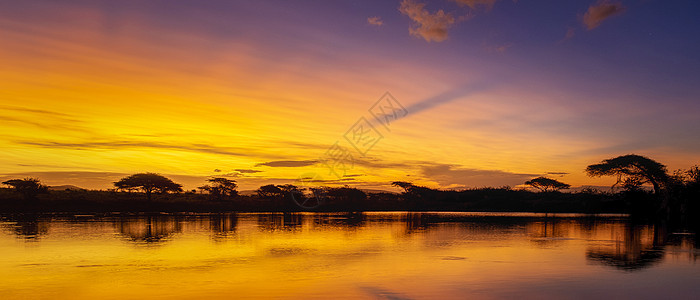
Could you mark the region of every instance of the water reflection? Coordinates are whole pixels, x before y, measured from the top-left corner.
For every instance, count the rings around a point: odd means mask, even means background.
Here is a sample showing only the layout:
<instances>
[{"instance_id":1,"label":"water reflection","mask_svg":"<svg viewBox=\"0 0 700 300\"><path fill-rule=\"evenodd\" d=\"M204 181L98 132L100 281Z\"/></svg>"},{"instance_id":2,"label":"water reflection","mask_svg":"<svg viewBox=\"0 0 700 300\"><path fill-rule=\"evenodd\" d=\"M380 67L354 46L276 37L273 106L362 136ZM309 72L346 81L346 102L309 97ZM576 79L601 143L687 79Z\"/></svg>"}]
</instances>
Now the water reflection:
<instances>
[{"instance_id":1,"label":"water reflection","mask_svg":"<svg viewBox=\"0 0 700 300\"><path fill-rule=\"evenodd\" d=\"M296 231L300 229L302 225L303 216L298 213L262 213L257 215L257 223L260 230L267 231Z\"/></svg>"},{"instance_id":2,"label":"water reflection","mask_svg":"<svg viewBox=\"0 0 700 300\"><path fill-rule=\"evenodd\" d=\"M120 234L135 242L151 244L162 242L172 235L181 232L182 228L181 223L183 218L179 216L162 215L160 216L136 216L120 217L115 225Z\"/></svg>"},{"instance_id":3,"label":"water reflection","mask_svg":"<svg viewBox=\"0 0 700 300\"><path fill-rule=\"evenodd\" d=\"M694 265L699 256L697 239L693 233L671 231L662 224L632 224L622 217L528 214L442 213L397 212L393 213L260 213L84 216L54 215L23 215L2 217L0 239L5 260L0 260L0 293L20 287L17 291L44 291L44 286L54 286L69 282L75 273L89 278L95 274L109 274L119 280L140 287L130 291L94 287L93 298L102 298L101 290L109 291L111 298L146 298L170 293L176 298L198 295L198 289L210 290L213 298L226 298L233 289L242 297L291 298L325 298L339 292L345 298L460 298L466 294L476 297L495 296L508 298L523 293L524 298L536 298L542 291L539 287L572 290L619 289L619 286L591 287L591 282L599 282L604 276L611 282L638 281L640 277L614 277L634 272L650 279L673 277L664 287L674 291L693 289L696 285L686 285L687 279L700 277L700 268ZM32 285L19 279L15 274L43 278L41 284ZM30 253L23 245L32 244ZM684 275L671 276L674 271Z\"/></svg>"},{"instance_id":4,"label":"water reflection","mask_svg":"<svg viewBox=\"0 0 700 300\"><path fill-rule=\"evenodd\" d=\"M345 230L352 230L363 227L365 224L366 218L365 214L358 212L348 212L346 213L329 213L313 214L307 215L312 219L312 223L315 228L333 228Z\"/></svg>"},{"instance_id":5,"label":"water reflection","mask_svg":"<svg viewBox=\"0 0 700 300\"><path fill-rule=\"evenodd\" d=\"M230 237L234 235L236 231L238 223L238 216L234 213L229 214L212 214L209 218L209 224L208 228L212 235L213 239L218 241L223 240Z\"/></svg>"},{"instance_id":6,"label":"water reflection","mask_svg":"<svg viewBox=\"0 0 700 300\"><path fill-rule=\"evenodd\" d=\"M569 230L573 225L570 220L563 220L558 218L546 217L539 221L535 221L528 223L526 229L532 243L540 247L552 247L562 243L568 239L569 235Z\"/></svg>"},{"instance_id":7,"label":"water reflection","mask_svg":"<svg viewBox=\"0 0 700 300\"><path fill-rule=\"evenodd\" d=\"M36 240L47 233L51 222L49 217L36 214L21 214L2 218L3 223L5 224L4 228L11 231L19 237L28 241Z\"/></svg>"},{"instance_id":8,"label":"water reflection","mask_svg":"<svg viewBox=\"0 0 700 300\"><path fill-rule=\"evenodd\" d=\"M649 267L661 261L664 256L664 248L667 235L664 225L649 225L645 226L629 224L622 224L622 228L612 234L615 238L614 240L600 243L587 249L586 256L589 260L611 266L615 268L631 271L637 270Z\"/></svg>"}]
</instances>

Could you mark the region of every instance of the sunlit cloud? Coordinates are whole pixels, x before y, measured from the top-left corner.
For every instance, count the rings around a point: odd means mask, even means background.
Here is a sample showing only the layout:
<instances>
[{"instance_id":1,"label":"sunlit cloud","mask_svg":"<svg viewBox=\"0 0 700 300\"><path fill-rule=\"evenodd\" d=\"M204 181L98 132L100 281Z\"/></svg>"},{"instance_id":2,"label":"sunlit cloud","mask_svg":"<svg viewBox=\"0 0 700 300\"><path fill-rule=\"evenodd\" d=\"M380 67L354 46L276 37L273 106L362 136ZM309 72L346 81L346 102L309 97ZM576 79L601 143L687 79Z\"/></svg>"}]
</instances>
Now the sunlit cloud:
<instances>
[{"instance_id":1,"label":"sunlit cloud","mask_svg":"<svg viewBox=\"0 0 700 300\"><path fill-rule=\"evenodd\" d=\"M596 4L589 6L587 11L583 17L583 22L587 29L591 30L599 26L605 20L615 15L617 15L625 11L626 7L623 6L621 2L613 2L609 0L599 0Z\"/></svg>"},{"instance_id":2,"label":"sunlit cloud","mask_svg":"<svg viewBox=\"0 0 700 300\"><path fill-rule=\"evenodd\" d=\"M373 16L375 17L369 17L367 20L368 24L376 26L381 26L384 24L383 20L379 17L377 16Z\"/></svg>"},{"instance_id":3,"label":"sunlit cloud","mask_svg":"<svg viewBox=\"0 0 700 300\"><path fill-rule=\"evenodd\" d=\"M455 24L456 20L450 13L446 13L442 10L432 13L424 8L425 4L416 2L412 0L403 0L399 8L399 11L410 18L414 22L409 28L409 33L414 36L422 38L429 42L433 41L437 42L441 42L448 39L448 30Z\"/></svg>"}]
</instances>

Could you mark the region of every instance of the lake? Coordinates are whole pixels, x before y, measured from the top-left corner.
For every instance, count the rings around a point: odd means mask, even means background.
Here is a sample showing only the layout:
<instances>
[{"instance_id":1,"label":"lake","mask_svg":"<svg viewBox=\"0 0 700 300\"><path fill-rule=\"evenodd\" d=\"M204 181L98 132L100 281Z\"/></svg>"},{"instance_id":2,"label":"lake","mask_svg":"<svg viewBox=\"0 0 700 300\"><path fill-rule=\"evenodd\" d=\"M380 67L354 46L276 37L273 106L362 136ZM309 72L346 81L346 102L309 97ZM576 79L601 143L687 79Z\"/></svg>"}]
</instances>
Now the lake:
<instances>
[{"instance_id":1,"label":"lake","mask_svg":"<svg viewBox=\"0 0 700 300\"><path fill-rule=\"evenodd\" d=\"M660 225L633 225L623 215L588 216L571 214L374 212L370 213L272 213L145 215L24 215L4 216L0 221L0 299L132 299L151 298L174 299L210 298L347 299L498 299L502 298L573 299L605 298L628 299L691 298L700 296L700 271L698 241L693 233L671 231Z\"/></svg>"}]
</instances>

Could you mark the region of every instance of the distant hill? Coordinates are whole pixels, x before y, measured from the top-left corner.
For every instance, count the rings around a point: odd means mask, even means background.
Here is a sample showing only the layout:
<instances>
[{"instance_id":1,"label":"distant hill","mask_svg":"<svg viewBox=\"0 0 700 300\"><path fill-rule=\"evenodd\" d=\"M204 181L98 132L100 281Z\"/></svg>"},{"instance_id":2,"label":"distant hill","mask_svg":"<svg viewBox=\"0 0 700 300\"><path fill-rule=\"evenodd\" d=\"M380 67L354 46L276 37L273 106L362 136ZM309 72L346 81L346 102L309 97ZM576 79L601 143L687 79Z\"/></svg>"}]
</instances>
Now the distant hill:
<instances>
[{"instance_id":1,"label":"distant hill","mask_svg":"<svg viewBox=\"0 0 700 300\"><path fill-rule=\"evenodd\" d=\"M56 191L75 190L77 191L82 190L86 190L86 189L72 185L60 185L58 186L49 186L48 189L51 190Z\"/></svg>"},{"instance_id":2,"label":"distant hill","mask_svg":"<svg viewBox=\"0 0 700 300\"><path fill-rule=\"evenodd\" d=\"M359 189L369 194L372 193L389 193L396 194L398 193L390 191L378 189ZM239 195L245 196L249 196L256 195L256 190L241 190L240 192L239 190Z\"/></svg>"}]
</instances>

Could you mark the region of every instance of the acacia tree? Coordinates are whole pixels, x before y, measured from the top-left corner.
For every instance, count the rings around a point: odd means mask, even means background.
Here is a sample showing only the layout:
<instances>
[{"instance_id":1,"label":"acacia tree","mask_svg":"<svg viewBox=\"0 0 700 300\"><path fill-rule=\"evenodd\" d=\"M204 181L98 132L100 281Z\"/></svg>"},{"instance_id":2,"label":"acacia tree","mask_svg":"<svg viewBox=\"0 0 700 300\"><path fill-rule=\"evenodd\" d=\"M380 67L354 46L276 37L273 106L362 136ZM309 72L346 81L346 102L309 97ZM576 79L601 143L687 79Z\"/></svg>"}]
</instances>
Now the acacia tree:
<instances>
[{"instance_id":1,"label":"acacia tree","mask_svg":"<svg viewBox=\"0 0 700 300\"><path fill-rule=\"evenodd\" d=\"M284 192L278 187L272 184L261 186L256 190L257 195L261 198L267 199L281 196Z\"/></svg>"},{"instance_id":2,"label":"acacia tree","mask_svg":"<svg viewBox=\"0 0 700 300\"><path fill-rule=\"evenodd\" d=\"M234 197L238 195L238 191L235 189L238 187L235 180L230 180L226 178L211 178L207 180L210 184L199 187L199 189L203 190L208 191L213 198L220 201L225 197Z\"/></svg>"},{"instance_id":3,"label":"acacia tree","mask_svg":"<svg viewBox=\"0 0 700 300\"><path fill-rule=\"evenodd\" d=\"M146 193L147 200L151 202L151 196L152 192L166 193L171 192L182 192L182 186L163 176L155 173L139 173L125 177L114 183L115 187L120 190L139 189Z\"/></svg>"},{"instance_id":4,"label":"acacia tree","mask_svg":"<svg viewBox=\"0 0 700 300\"><path fill-rule=\"evenodd\" d=\"M41 184L39 179L35 178L26 178L24 179L13 179L2 182L2 183L11 187L17 192L21 194L26 201L35 201L37 200L36 196L41 193L48 193L48 187Z\"/></svg>"},{"instance_id":5,"label":"acacia tree","mask_svg":"<svg viewBox=\"0 0 700 300\"><path fill-rule=\"evenodd\" d=\"M401 181L395 181L390 185L398 187L405 189L402 195L404 199L412 201L416 201L428 199L433 199L439 193L437 190L426 187L414 185L413 183Z\"/></svg>"},{"instance_id":6,"label":"acacia tree","mask_svg":"<svg viewBox=\"0 0 700 300\"><path fill-rule=\"evenodd\" d=\"M557 180L544 177L538 177L525 182L525 184L533 187L543 192L556 191L563 189L569 189L571 185L564 183Z\"/></svg>"},{"instance_id":7,"label":"acacia tree","mask_svg":"<svg viewBox=\"0 0 700 300\"><path fill-rule=\"evenodd\" d=\"M617 181L612 187L622 184L628 188L635 185L640 186L647 183L652 184L655 195L659 195L662 188L667 184L669 178L667 171L666 166L649 158L634 154L630 154L604 160L598 164L589 165L586 169L587 174L592 177L609 176L617 176Z\"/></svg>"}]
</instances>

